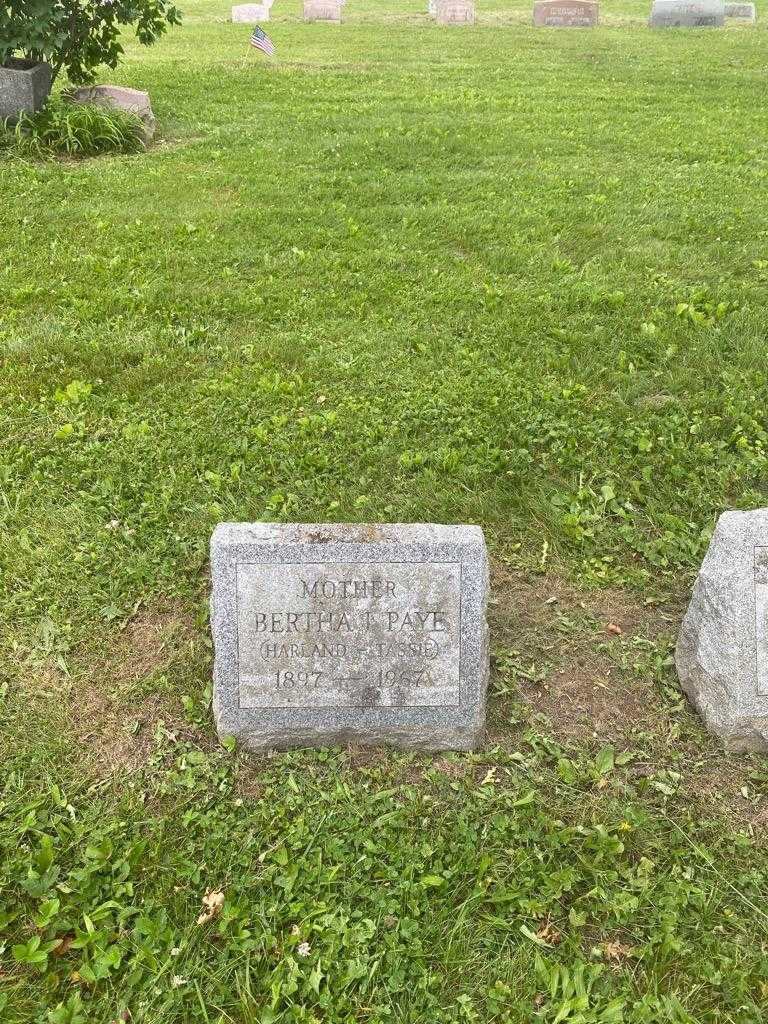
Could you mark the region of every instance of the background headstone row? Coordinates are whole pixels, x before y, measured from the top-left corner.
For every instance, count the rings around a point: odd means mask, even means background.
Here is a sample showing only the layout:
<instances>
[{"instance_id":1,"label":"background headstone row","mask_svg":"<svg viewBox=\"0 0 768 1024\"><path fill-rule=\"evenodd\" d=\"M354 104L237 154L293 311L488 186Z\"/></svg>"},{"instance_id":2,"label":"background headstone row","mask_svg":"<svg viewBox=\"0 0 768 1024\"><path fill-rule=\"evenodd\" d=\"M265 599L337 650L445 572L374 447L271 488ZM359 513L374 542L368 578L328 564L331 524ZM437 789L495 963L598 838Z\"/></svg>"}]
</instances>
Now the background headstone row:
<instances>
[{"instance_id":1,"label":"background headstone row","mask_svg":"<svg viewBox=\"0 0 768 1024\"><path fill-rule=\"evenodd\" d=\"M726 3L722 0L653 0L649 22L653 28L676 27L722 27L728 18L754 23L756 19L756 8L754 3ZM536 27L595 27L599 21L599 3L595 0L534 0L533 21ZM428 13L441 25L473 25L475 21L475 0L428 0ZM321 21L340 22L344 0L303 0L303 16L305 21ZM252 24L269 20L273 0L265 0L261 3L232 6L231 21Z\"/></svg>"}]
</instances>

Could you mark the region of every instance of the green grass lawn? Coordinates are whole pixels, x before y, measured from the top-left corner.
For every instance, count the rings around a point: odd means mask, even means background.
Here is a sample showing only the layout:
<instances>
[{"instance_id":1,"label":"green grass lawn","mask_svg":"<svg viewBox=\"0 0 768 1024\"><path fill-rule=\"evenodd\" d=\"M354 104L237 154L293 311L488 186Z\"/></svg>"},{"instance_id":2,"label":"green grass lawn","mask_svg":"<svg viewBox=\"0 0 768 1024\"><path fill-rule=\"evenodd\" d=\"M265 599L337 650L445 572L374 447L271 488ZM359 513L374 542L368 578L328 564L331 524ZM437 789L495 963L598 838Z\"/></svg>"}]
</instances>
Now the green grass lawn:
<instances>
[{"instance_id":1,"label":"green grass lawn","mask_svg":"<svg viewBox=\"0 0 768 1024\"><path fill-rule=\"evenodd\" d=\"M268 29L278 60L248 50L249 26L229 24L227 4L187 0L184 25L148 51L134 46L108 81L149 89L163 139L145 155L43 163L0 154L0 339L3 375L0 462L0 1020L21 1024L183 1024L418 1024L476 1022L758 1023L768 1011L768 762L723 754L680 695L670 654L691 582L719 511L768 504L766 124L768 34L762 24L718 30L649 32L642 0L601 3L602 28L582 31L533 30L529 3L482 3L474 29L437 29L416 0L348 0L344 25L302 24L298 3L277 0ZM378 751L293 752L255 760L220 748L211 730L207 541L218 520L479 522L491 546L493 671L488 745L473 755L412 756ZM223 890L224 904L208 923L196 924L206 890Z\"/></svg>"}]
</instances>

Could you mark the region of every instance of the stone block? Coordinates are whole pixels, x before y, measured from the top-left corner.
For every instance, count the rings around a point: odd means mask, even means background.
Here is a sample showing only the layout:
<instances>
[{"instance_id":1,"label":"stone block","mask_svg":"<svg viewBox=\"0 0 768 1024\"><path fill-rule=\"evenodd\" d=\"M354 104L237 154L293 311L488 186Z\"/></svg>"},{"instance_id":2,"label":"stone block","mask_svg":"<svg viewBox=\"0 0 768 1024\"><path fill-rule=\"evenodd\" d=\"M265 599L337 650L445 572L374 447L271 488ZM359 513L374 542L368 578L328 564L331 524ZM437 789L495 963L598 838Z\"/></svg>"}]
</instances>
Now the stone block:
<instances>
[{"instance_id":1,"label":"stone block","mask_svg":"<svg viewBox=\"0 0 768 1024\"><path fill-rule=\"evenodd\" d=\"M214 709L218 735L234 737L248 750L347 744L387 744L418 750L471 749L483 738L489 658L485 613L488 587L487 553L481 529L472 526L410 525L297 525L224 523L217 527L211 540L212 626L215 652Z\"/></svg>"},{"instance_id":2,"label":"stone block","mask_svg":"<svg viewBox=\"0 0 768 1024\"><path fill-rule=\"evenodd\" d=\"M721 737L727 749L737 751L768 750L768 508L748 512L730 511L721 515L694 587L690 603L681 628L675 656L677 671L682 687L702 716L709 731Z\"/></svg>"},{"instance_id":3,"label":"stone block","mask_svg":"<svg viewBox=\"0 0 768 1024\"><path fill-rule=\"evenodd\" d=\"M723 0L695 0L695 2L686 2L686 0L654 0L651 10L649 25L653 28L676 27L723 27L725 19L725 6Z\"/></svg>"},{"instance_id":4,"label":"stone block","mask_svg":"<svg viewBox=\"0 0 768 1024\"><path fill-rule=\"evenodd\" d=\"M140 90L114 85L82 86L67 93L67 98L72 102L95 105L113 109L119 109L135 115L140 118L144 126L144 142L149 143L154 136L156 124L148 93Z\"/></svg>"},{"instance_id":5,"label":"stone block","mask_svg":"<svg viewBox=\"0 0 768 1024\"><path fill-rule=\"evenodd\" d=\"M231 7L231 21L234 23L242 23L255 24L269 20L271 3L264 3L260 4L244 4Z\"/></svg>"},{"instance_id":6,"label":"stone block","mask_svg":"<svg viewBox=\"0 0 768 1024\"><path fill-rule=\"evenodd\" d=\"M305 21L328 21L337 23L341 22L341 5L340 0L304 0L303 7L303 17Z\"/></svg>"},{"instance_id":7,"label":"stone block","mask_svg":"<svg viewBox=\"0 0 768 1024\"><path fill-rule=\"evenodd\" d=\"M756 23L756 5L753 3L725 3L725 17L734 19L747 21L751 23Z\"/></svg>"},{"instance_id":8,"label":"stone block","mask_svg":"<svg viewBox=\"0 0 768 1024\"><path fill-rule=\"evenodd\" d=\"M538 27L593 27L598 25L599 17L599 4L590 0L537 0L534 4L534 25Z\"/></svg>"},{"instance_id":9,"label":"stone block","mask_svg":"<svg viewBox=\"0 0 768 1024\"><path fill-rule=\"evenodd\" d=\"M439 25L473 25L475 21L475 6L473 0L436 0L436 20Z\"/></svg>"}]
</instances>

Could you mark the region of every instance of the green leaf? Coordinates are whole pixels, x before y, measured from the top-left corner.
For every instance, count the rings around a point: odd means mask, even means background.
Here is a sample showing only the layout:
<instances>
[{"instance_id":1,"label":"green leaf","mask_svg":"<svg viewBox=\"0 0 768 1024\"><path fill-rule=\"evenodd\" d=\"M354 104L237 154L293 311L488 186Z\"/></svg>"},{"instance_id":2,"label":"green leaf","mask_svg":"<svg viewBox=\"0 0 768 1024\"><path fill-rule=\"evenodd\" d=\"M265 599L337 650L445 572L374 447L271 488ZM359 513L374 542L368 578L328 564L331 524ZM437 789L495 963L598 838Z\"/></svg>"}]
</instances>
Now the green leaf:
<instances>
[{"instance_id":1,"label":"green leaf","mask_svg":"<svg viewBox=\"0 0 768 1024\"><path fill-rule=\"evenodd\" d=\"M606 745L600 750L595 759L595 767L600 775L605 775L610 773L614 769L615 754L614 747L610 745Z\"/></svg>"},{"instance_id":2,"label":"green leaf","mask_svg":"<svg viewBox=\"0 0 768 1024\"><path fill-rule=\"evenodd\" d=\"M544 941L530 929L524 925L520 925L519 928L520 932L539 947L548 948L548 944Z\"/></svg>"}]
</instances>

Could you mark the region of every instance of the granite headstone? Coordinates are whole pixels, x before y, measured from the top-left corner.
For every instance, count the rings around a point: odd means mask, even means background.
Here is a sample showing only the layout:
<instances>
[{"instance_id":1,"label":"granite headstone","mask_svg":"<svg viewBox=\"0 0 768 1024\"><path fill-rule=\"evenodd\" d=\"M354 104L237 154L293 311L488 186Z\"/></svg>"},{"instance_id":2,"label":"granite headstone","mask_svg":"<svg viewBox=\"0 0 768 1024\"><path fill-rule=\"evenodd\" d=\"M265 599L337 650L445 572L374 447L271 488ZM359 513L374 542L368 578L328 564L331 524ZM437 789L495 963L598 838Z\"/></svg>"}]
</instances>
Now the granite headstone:
<instances>
[{"instance_id":1,"label":"granite headstone","mask_svg":"<svg viewBox=\"0 0 768 1024\"><path fill-rule=\"evenodd\" d=\"M303 5L303 17L305 21L322 21L341 22L341 5L340 0L304 0Z\"/></svg>"},{"instance_id":2,"label":"granite headstone","mask_svg":"<svg viewBox=\"0 0 768 1024\"><path fill-rule=\"evenodd\" d=\"M538 27L593 27L599 24L599 4L590 0L535 0L534 7L534 25Z\"/></svg>"},{"instance_id":3,"label":"granite headstone","mask_svg":"<svg viewBox=\"0 0 768 1024\"><path fill-rule=\"evenodd\" d=\"M695 0L691 2L684 0L653 0L649 22L651 28L680 27L723 27L725 19L725 6L723 0Z\"/></svg>"},{"instance_id":4,"label":"granite headstone","mask_svg":"<svg viewBox=\"0 0 768 1024\"><path fill-rule=\"evenodd\" d=\"M271 0L267 0L263 3L238 5L231 8L231 21L234 23L242 23L255 24L261 21L268 21L272 4Z\"/></svg>"},{"instance_id":5,"label":"granite headstone","mask_svg":"<svg viewBox=\"0 0 768 1024\"><path fill-rule=\"evenodd\" d=\"M474 0L437 0L436 9L436 22L441 25L473 25L475 21L475 9Z\"/></svg>"},{"instance_id":6,"label":"granite headstone","mask_svg":"<svg viewBox=\"0 0 768 1024\"><path fill-rule=\"evenodd\" d=\"M214 710L218 735L235 737L244 748L254 750L353 743L389 744L412 749L472 749L483 736L489 659L485 614L488 588L487 552L479 527L424 524L392 525L299 525L223 523L216 528L211 541L212 625L215 653Z\"/></svg>"},{"instance_id":7,"label":"granite headstone","mask_svg":"<svg viewBox=\"0 0 768 1024\"><path fill-rule=\"evenodd\" d=\"M725 3L725 17L740 20L744 20L752 23L756 23L756 5L753 3Z\"/></svg>"},{"instance_id":8,"label":"granite headstone","mask_svg":"<svg viewBox=\"0 0 768 1024\"><path fill-rule=\"evenodd\" d=\"M721 514L694 587L691 600L683 622L676 650L676 666L681 685L703 717L708 729L722 738L728 750L768 750L768 512L767 508L748 512L732 511Z\"/></svg>"}]
</instances>

